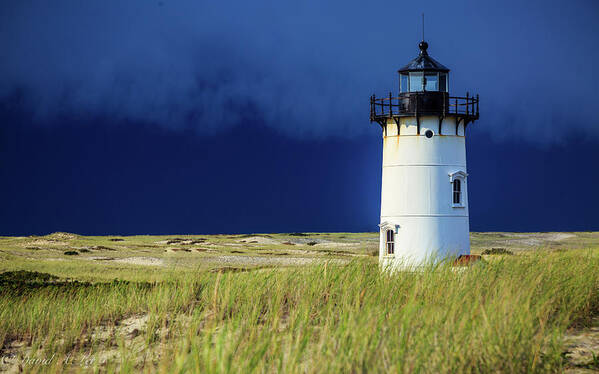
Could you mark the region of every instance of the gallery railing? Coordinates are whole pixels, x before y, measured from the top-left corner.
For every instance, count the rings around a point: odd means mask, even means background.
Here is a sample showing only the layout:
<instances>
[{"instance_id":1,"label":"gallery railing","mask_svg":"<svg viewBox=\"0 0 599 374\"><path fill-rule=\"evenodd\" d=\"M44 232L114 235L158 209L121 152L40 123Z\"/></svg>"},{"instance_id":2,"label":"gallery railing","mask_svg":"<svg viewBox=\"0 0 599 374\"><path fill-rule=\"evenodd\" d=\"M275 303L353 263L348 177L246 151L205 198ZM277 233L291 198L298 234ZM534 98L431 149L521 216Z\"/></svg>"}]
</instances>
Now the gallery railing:
<instances>
[{"instance_id":1,"label":"gallery railing","mask_svg":"<svg viewBox=\"0 0 599 374\"><path fill-rule=\"evenodd\" d=\"M378 98L373 95L370 99L370 120L379 122L388 118L401 117L430 115L441 116L455 115L461 117L470 122L479 118L479 96L470 96L467 92L466 97L451 97L447 92L427 91L422 92L407 92L395 97L390 93L388 97Z\"/></svg>"}]
</instances>

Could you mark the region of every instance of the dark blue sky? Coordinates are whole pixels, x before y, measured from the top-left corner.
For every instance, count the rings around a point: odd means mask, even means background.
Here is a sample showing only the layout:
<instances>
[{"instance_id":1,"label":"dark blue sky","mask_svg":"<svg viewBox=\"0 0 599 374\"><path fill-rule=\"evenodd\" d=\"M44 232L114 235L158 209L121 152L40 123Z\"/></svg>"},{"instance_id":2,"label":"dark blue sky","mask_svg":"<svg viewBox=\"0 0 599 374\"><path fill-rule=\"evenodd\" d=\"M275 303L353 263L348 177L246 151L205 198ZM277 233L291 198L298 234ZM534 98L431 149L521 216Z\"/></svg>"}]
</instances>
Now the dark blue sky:
<instances>
[{"instance_id":1,"label":"dark blue sky","mask_svg":"<svg viewBox=\"0 0 599 374\"><path fill-rule=\"evenodd\" d=\"M545 2L377 2L220 2L164 1L110 1L4 2L0 7L0 41L3 51L0 61L0 234L40 234L59 230L90 234L260 232L295 231L374 231L379 220L381 144L378 124L368 124L368 96L397 90L396 70L415 56L420 35L420 12L426 12L426 34L430 55L451 69L451 94L480 93L482 119L468 128L468 160L472 230L598 230L599 114L599 48L599 4L595 1Z\"/></svg>"}]
</instances>

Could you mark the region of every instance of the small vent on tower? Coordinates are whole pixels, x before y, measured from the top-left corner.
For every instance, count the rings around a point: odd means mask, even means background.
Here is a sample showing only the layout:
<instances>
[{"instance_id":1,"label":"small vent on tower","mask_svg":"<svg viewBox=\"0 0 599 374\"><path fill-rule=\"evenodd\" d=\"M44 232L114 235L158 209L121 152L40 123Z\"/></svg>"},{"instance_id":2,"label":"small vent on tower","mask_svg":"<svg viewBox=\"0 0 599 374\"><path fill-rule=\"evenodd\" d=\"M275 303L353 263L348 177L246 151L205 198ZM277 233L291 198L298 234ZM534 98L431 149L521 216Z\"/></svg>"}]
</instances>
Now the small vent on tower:
<instances>
[{"instance_id":1,"label":"small vent on tower","mask_svg":"<svg viewBox=\"0 0 599 374\"><path fill-rule=\"evenodd\" d=\"M425 132L425 136L428 138L432 138L434 134L432 130L428 130Z\"/></svg>"}]
</instances>

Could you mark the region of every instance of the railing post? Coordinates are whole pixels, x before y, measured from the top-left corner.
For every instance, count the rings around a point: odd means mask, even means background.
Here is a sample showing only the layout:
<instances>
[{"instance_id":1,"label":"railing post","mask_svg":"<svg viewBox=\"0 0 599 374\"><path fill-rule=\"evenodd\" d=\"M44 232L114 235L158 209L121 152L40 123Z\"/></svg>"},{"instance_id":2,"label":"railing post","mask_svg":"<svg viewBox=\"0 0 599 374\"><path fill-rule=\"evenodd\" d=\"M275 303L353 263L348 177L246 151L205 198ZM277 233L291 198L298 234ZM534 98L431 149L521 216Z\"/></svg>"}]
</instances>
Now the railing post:
<instances>
[{"instance_id":1,"label":"railing post","mask_svg":"<svg viewBox=\"0 0 599 374\"><path fill-rule=\"evenodd\" d=\"M393 116L392 103L392 92L389 92L389 114L391 118Z\"/></svg>"},{"instance_id":2,"label":"railing post","mask_svg":"<svg viewBox=\"0 0 599 374\"><path fill-rule=\"evenodd\" d=\"M371 97L371 122L373 118L374 119L376 109L375 106L375 97L374 93Z\"/></svg>"},{"instance_id":3,"label":"railing post","mask_svg":"<svg viewBox=\"0 0 599 374\"><path fill-rule=\"evenodd\" d=\"M469 94L467 91L466 96L466 115L469 115Z\"/></svg>"},{"instance_id":4,"label":"railing post","mask_svg":"<svg viewBox=\"0 0 599 374\"><path fill-rule=\"evenodd\" d=\"M416 104L415 113L417 124L417 135L420 135L420 122L418 109L419 105L419 102L421 98L420 93L417 93L416 96Z\"/></svg>"},{"instance_id":5,"label":"railing post","mask_svg":"<svg viewBox=\"0 0 599 374\"><path fill-rule=\"evenodd\" d=\"M455 101L455 114L458 114L458 99L456 96Z\"/></svg>"},{"instance_id":6,"label":"railing post","mask_svg":"<svg viewBox=\"0 0 599 374\"><path fill-rule=\"evenodd\" d=\"M476 115L478 118L479 112L479 96L477 93L476 98Z\"/></svg>"},{"instance_id":7,"label":"railing post","mask_svg":"<svg viewBox=\"0 0 599 374\"><path fill-rule=\"evenodd\" d=\"M417 117L418 115L418 108L419 104L418 106L420 99L420 95L421 94L417 93L415 95L415 113Z\"/></svg>"},{"instance_id":8,"label":"railing post","mask_svg":"<svg viewBox=\"0 0 599 374\"><path fill-rule=\"evenodd\" d=\"M447 93L444 92L443 95L443 116L447 115L446 114L446 99Z\"/></svg>"},{"instance_id":9,"label":"railing post","mask_svg":"<svg viewBox=\"0 0 599 374\"><path fill-rule=\"evenodd\" d=\"M373 102L374 114L376 117L377 113L376 101L376 97L374 94L373 96Z\"/></svg>"}]
</instances>

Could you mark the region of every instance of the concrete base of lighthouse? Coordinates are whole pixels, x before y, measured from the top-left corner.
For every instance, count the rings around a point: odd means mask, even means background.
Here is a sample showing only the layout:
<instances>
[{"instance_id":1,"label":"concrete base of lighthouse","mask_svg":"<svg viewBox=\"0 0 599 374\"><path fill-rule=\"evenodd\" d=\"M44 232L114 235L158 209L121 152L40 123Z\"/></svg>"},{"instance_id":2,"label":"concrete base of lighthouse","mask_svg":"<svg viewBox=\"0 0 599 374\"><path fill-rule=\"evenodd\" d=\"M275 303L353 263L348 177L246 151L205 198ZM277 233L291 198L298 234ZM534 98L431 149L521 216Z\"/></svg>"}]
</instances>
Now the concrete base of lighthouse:
<instances>
[{"instance_id":1,"label":"concrete base of lighthouse","mask_svg":"<svg viewBox=\"0 0 599 374\"><path fill-rule=\"evenodd\" d=\"M383 131L383 158L379 260L382 267L401 268L417 266L427 262L470 253L465 140L463 123L457 123L455 117L446 117L439 125L439 118L434 116L420 118L418 123L414 117L401 118L400 124L390 119ZM459 184L459 202L454 195L454 182ZM393 231L393 235L389 236L388 230Z\"/></svg>"}]
</instances>

